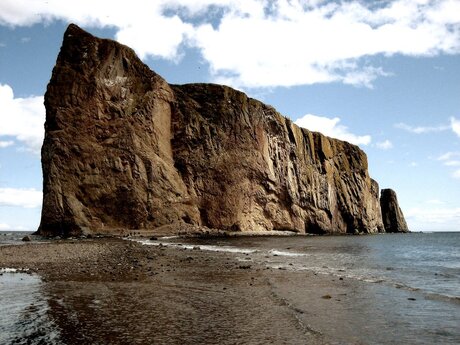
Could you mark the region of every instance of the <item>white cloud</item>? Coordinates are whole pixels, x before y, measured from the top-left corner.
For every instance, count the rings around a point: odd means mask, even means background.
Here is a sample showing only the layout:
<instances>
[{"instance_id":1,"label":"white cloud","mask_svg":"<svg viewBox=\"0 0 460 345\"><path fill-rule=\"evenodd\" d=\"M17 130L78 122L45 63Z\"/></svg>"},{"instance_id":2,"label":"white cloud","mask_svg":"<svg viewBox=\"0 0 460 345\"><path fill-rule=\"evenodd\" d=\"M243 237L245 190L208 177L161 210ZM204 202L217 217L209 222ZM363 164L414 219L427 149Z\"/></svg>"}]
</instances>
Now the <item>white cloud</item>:
<instances>
[{"instance_id":1,"label":"white cloud","mask_svg":"<svg viewBox=\"0 0 460 345\"><path fill-rule=\"evenodd\" d=\"M447 152L438 157L438 160L443 161L447 161L452 159L456 157L459 157L460 159L460 152Z\"/></svg>"},{"instance_id":2,"label":"white cloud","mask_svg":"<svg viewBox=\"0 0 460 345\"><path fill-rule=\"evenodd\" d=\"M445 131L451 129L451 127L447 125L429 126L413 126L403 123L399 123L395 124L396 128L404 130L413 133L417 134L421 134L437 132Z\"/></svg>"},{"instance_id":3,"label":"white cloud","mask_svg":"<svg viewBox=\"0 0 460 345\"><path fill-rule=\"evenodd\" d=\"M460 152L447 152L438 157L437 159L442 162L443 165L450 167L459 167L460 165ZM452 174L452 178L460 179L460 169L456 169Z\"/></svg>"},{"instance_id":4,"label":"white cloud","mask_svg":"<svg viewBox=\"0 0 460 345\"><path fill-rule=\"evenodd\" d=\"M456 135L460 137L460 121L453 117L450 118L451 126L451 127L453 131Z\"/></svg>"},{"instance_id":5,"label":"white cloud","mask_svg":"<svg viewBox=\"0 0 460 345\"><path fill-rule=\"evenodd\" d=\"M14 141L0 141L0 148L5 148L13 145L14 143Z\"/></svg>"},{"instance_id":6,"label":"white cloud","mask_svg":"<svg viewBox=\"0 0 460 345\"><path fill-rule=\"evenodd\" d=\"M27 229L25 227L21 226L13 226L6 223L0 223L0 231L26 231Z\"/></svg>"},{"instance_id":7,"label":"white cloud","mask_svg":"<svg viewBox=\"0 0 460 345\"><path fill-rule=\"evenodd\" d=\"M0 231L4 231L12 229L11 228L11 226L5 223L0 223Z\"/></svg>"},{"instance_id":8,"label":"white cloud","mask_svg":"<svg viewBox=\"0 0 460 345\"><path fill-rule=\"evenodd\" d=\"M449 161L445 161L444 164L444 165L449 166L460 166L460 160L447 160Z\"/></svg>"},{"instance_id":9,"label":"white cloud","mask_svg":"<svg viewBox=\"0 0 460 345\"><path fill-rule=\"evenodd\" d=\"M387 150L393 148L393 145L391 141L387 139L388 140L386 140L382 142L377 142L376 145L379 148L383 150Z\"/></svg>"},{"instance_id":10,"label":"white cloud","mask_svg":"<svg viewBox=\"0 0 460 345\"><path fill-rule=\"evenodd\" d=\"M438 160L442 162L444 166L460 166L460 152L448 152L438 157Z\"/></svg>"},{"instance_id":11,"label":"white cloud","mask_svg":"<svg viewBox=\"0 0 460 345\"><path fill-rule=\"evenodd\" d=\"M42 192L37 190L33 188L0 188L0 206L10 206L28 208L33 208L40 207L42 203Z\"/></svg>"},{"instance_id":12,"label":"white cloud","mask_svg":"<svg viewBox=\"0 0 460 345\"><path fill-rule=\"evenodd\" d=\"M295 122L298 126L314 131L320 132L328 136L349 142L356 145L368 145L371 141L371 135L365 135L361 136L351 133L347 127L339 124L341 120L337 117L331 118L309 114L308 114L298 119Z\"/></svg>"},{"instance_id":13,"label":"white cloud","mask_svg":"<svg viewBox=\"0 0 460 345\"><path fill-rule=\"evenodd\" d=\"M317 0L280 0L276 1L256 0L131 0L128 7L125 1L110 0L67 2L57 0L39 1L27 0L1 0L0 5L0 24L13 26L60 20L71 21L84 26L111 27L116 29L116 39L133 47L141 57L156 56L177 61L182 55L184 46L198 48L209 65L216 81L229 83L238 87L266 87L335 82L371 87L374 79L389 74L380 67L366 63L366 58L380 54L387 56L398 54L409 56L430 56L460 52L460 2L455 0L437 0L350 1L336 2Z\"/></svg>"},{"instance_id":14,"label":"white cloud","mask_svg":"<svg viewBox=\"0 0 460 345\"><path fill-rule=\"evenodd\" d=\"M413 133L418 134L422 134L452 130L456 135L460 137L460 120L458 120L454 117L450 117L450 124L446 125L428 126L412 126L405 123L398 123L394 125L397 128Z\"/></svg>"},{"instance_id":15,"label":"white cloud","mask_svg":"<svg viewBox=\"0 0 460 345\"><path fill-rule=\"evenodd\" d=\"M413 208L405 212L405 217L412 231L435 231L439 230L452 231L457 231L460 227L460 208L434 208L431 206L427 208Z\"/></svg>"},{"instance_id":16,"label":"white cloud","mask_svg":"<svg viewBox=\"0 0 460 345\"><path fill-rule=\"evenodd\" d=\"M8 85L4 85L0 84L0 118L1 122L0 131L0 136L13 136L19 141L25 144L27 149L38 154L42 145L44 133L45 109L43 102L43 96L33 96L25 98L15 98L12 88Z\"/></svg>"},{"instance_id":17,"label":"white cloud","mask_svg":"<svg viewBox=\"0 0 460 345\"><path fill-rule=\"evenodd\" d=\"M409 163L409 166L412 167L418 167L419 165L420 164L414 161L413 161Z\"/></svg>"}]
</instances>

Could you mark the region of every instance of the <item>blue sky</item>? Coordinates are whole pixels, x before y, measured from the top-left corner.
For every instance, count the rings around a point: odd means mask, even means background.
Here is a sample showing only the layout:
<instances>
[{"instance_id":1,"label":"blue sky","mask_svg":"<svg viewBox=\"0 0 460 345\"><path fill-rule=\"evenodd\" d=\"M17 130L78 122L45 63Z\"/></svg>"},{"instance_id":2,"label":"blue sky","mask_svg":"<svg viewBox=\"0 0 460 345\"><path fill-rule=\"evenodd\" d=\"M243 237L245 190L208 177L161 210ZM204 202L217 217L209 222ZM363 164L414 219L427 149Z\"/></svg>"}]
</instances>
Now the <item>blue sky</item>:
<instances>
[{"instance_id":1,"label":"blue sky","mask_svg":"<svg viewBox=\"0 0 460 345\"><path fill-rule=\"evenodd\" d=\"M1 0L0 5L0 230L13 229L36 230L40 217L42 180L39 151L43 137L44 108L42 99L67 26L71 21L98 36L112 38L132 47L149 66L171 83L212 82L228 84L274 107L300 125L359 145L368 154L370 175L384 188L395 188L410 228L416 231L460 230L460 0L333 1L317 0L270 1L266 0L145 0L117 1Z\"/></svg>"}]
</instances>

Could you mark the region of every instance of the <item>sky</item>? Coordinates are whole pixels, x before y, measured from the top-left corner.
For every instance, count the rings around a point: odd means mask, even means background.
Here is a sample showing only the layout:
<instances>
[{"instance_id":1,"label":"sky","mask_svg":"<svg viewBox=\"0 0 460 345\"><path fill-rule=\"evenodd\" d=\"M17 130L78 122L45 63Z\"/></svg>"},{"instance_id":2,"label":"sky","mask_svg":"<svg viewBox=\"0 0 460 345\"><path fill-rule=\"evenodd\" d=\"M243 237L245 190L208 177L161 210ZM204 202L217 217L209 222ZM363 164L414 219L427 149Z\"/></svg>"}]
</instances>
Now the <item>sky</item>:
<instances>
[{"instance_id":1,"label":"sky","mask_svg":"<svg viewBox=\"0 0 460 345\"><path fill-rule=\"evenodd\" d=\"M276 0L97 0L64 1L60 0L0 0L0 230L36 230L40 220L42 197L42 181L40 150L43 139L45 112L43 99L67 24L74 23L97 36L114 39L133 48L141 59L170 83L210 82L229 85L273 106L300 126L359 145L368 155L370 176L379 182L380 187L396 189L401 208L412 231L460 231L460 0L382 0L378 1Z\"/></svg>"}]
</instances>

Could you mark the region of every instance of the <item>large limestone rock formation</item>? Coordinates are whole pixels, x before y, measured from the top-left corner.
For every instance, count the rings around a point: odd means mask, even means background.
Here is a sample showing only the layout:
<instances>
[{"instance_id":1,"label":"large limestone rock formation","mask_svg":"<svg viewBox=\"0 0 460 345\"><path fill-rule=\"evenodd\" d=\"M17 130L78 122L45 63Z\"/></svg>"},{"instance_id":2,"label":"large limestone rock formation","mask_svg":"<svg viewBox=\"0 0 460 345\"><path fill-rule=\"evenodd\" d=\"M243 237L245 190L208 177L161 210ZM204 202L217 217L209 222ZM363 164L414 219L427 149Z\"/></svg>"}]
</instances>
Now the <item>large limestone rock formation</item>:
<instances>
[{"instance_id":1,"label":"large limestone rock formation","mask_svg":"<svg viewBox=\"0 0 460 345\"><path fill-rule=\"evenodd\" d=\"M396 193L393 189L382 189L381 194L380 200L381 206L382 216L384 227L386 232L392 233L399 232L409 232L404 216L399 206Z\"/></svg>"},{"instance_id":2,"label":"large limestone rock formation","mask_svg":"<svg viewBox=\"0 0 460 345\"><path fill-rule=\"evenodd\" d=\"M44 197L40 233L45 234L75 235L85 233L117 233L123 229L153 229L164 225L184 223L235 231L288 230L304 233L353 233L357 231L371 233L384 231L379 200L379 186L368 175L366 154L356 146L298 127L271 107L248 97L243 93L225 86L205 84L170 85L140 61L131 49L113 41L96 38L74 25L70 25L64 36L64 41L45 96L46 118L42 160L44 180Z\"/></svg>"}]
</instances>

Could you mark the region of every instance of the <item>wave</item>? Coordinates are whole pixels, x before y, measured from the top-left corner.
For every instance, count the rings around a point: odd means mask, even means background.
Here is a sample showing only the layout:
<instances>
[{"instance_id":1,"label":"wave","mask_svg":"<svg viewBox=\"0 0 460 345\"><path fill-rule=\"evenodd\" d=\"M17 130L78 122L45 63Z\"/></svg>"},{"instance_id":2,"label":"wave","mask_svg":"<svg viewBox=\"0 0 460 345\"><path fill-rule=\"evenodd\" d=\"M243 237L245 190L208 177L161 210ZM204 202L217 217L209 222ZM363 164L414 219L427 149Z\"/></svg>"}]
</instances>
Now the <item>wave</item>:
<instances>
[{"instance_id":1,"label":"wave","mask_svg":"<svg viewBox=\"0 0 460 345\"><path fill-rule=\"evenodd\" d=\"M397 270L390 266L377 269L368 267L356 266L352 268L347 265L351 263L357 264L353 257L343 253L334 254L334 262L328 262L327 258L318 257L318 253L308 253L278 249L247 248L238 246L222 245L194 244L179 242L170 242L169 239L175 239L170 237L152 241L150 240L134 239L130 239L147 245L162 246L190 250L201 250L205 251L251 255L244 258L244 260L250 260L269 268L291 271L307 271L315 274L328 275L340 279L349 279L367 283L378 284L382 284L390 287L412 292L417 292L422 294L428 298L453 302L460 303L460 298L457 296L453 296L441 293L433 293L422 287L416 287L411 284L400 279L391 272ZM446 273L438 273L441 277Z\"/></svg>"},{"instance_id":2,"label":"wave","mask_svg":"<svg viewBox=\"0 0 460 345\"><path fill-rule=\"evenodd\" d=\"M258 251L255 249L248 249L237 247L228 246L206 245L193 245L182 243L174 243L161 241L139 240L133 240L139 242L145 245L162 246L166 247L181 248L191 250L200 250L216 252L223 252L245 254L250 254Z\"/></svg>"},{"instance_id":3,"label":"wave","mask_svg":"<svg viewBox=\"0 0 460 345\"><path fill-rule=\"evenodd\" d=\"M425 294L427 299L442 301L451 302L460 305L460 297L458 296L454 296L446 294L443 294L428 292L423 293Z\"/></svg>"},{"instance_id":4,"label":"wave","mask_svg":"<svg viewBox=\"0 0 460 345\"><path fill-rule=\"evenodd\" d=\"M9 268L0 268L0 272L1 274L6 273L25 273L30 270L29 269L25 269Z\"/></svg>"},{"instance_id":5,"label":"wave","mask_svg":"<svg viewBox=\"0 0 460 345\"><path fill-rule=\"evenodd\" d=\"M309 255L305 253L291 252L279 250L271 249L270 251L269 249L269 254L273 255L274 256L281 256L294 257L298 257L307 256Z\"/></svg>"}]
</instances>

